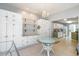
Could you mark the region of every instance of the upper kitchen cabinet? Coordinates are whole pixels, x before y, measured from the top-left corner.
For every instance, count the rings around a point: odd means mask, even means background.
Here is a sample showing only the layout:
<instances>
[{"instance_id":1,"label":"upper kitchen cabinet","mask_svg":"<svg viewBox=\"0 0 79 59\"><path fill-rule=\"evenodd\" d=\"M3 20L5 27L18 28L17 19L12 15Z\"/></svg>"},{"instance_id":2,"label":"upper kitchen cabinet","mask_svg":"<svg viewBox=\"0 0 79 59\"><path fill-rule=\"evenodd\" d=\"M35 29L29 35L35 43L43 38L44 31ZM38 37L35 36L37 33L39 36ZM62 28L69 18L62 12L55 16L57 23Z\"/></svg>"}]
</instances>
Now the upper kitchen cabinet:
<instances>
[{"instance_id":1,"label":"upper kitchen cabinet","mask_svg":"<svg viewBox=\"0 0 79 59\"><path fill-rule=\"evenodd\" d=\"M13 40L16 36L16 38L21 36L22 34L22 22L21 24L22 20L22 16L20 14L8 11L0 9L0 22L1 26L0 24L1 28L0 31L1 29L0 33L1 31L1 40L4 41Z\"/></svg>"}]
</instances>

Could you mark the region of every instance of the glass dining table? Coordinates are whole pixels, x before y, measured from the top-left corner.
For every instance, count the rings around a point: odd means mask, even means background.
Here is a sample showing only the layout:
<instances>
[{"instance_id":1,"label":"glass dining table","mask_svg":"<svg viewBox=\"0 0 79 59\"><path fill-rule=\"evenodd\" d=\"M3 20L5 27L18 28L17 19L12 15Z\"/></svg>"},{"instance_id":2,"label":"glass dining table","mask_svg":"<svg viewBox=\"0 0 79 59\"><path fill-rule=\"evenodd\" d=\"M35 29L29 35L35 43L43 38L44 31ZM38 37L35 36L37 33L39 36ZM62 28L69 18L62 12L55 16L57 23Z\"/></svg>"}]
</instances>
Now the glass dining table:
<instances>
[{"instance_id":1,"label":"glass dining table","mask_svg":"<svg viewBox=\"0 0 79 59\"><path fill-rule=\"evenodd\" d=\"M52 48L53 48L53 44L56 42L56 38L46 37L41 37L37 40L42 44L43 47L40 53L42 53L45 49L46 51L46 55L49 56L50 56L50 52L52 51L52 52L55 56L54 51Z\"/></svg>"}]
</instances>

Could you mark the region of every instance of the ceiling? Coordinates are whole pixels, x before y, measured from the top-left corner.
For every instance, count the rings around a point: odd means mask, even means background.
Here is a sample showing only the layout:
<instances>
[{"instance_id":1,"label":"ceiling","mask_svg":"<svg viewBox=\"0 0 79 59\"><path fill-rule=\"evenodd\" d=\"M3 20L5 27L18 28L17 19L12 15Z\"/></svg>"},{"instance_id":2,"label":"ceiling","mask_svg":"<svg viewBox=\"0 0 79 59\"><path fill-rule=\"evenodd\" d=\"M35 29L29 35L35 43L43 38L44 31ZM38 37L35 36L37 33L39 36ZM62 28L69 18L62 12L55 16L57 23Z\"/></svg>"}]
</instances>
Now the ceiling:
<instances>
[{"instance_id":1,"label":"ceiling","mask_svg":"<svg viewBox=\"0 0 79 59\"><path fill-rule=\"evenodd\" d=\"M75 3L18 3L14 4L11 5L21 8L25 10L29 10L30 11L35 12L39 14L44 10L50 14L52 13L52 14L65 10L73 7L79 5L79 4ZM34 11L32 11L32 10L33 10Z\"/></svg>"},{"instance_id":2,"label":"ceiling","mask_svg":"<svg viewBox=\"0 0 79 59\"><path fill-rule=\"evenodd\" d=\"M69 8L72 8L76 6L79 5L78 3L4 3L4 4L0 4L0 5L5 5L7 8L6 9L8 9L9 8L9 9L12 9L12 7L15 9L20 10L20 13L21 11L27 11L38 15L41 15L44 10L46 12L46 14L48 14L49 17L51 15L69 9ZM11 8L9 8L9 5ZM13 6L11 7L11 6ZM8 6L8 7L7 6ZM3 7L2 8L3 8Z\"/></svg>"},{"instance_id":3,"label":"ceiling","mask_svg":"<svg viewBox=\"0 0 79 59\"><path fill-rule=\"evenodd\" d=\"M78 17L73 17L73 18L61 19L57 21L53 21L54 23L58 23L66 25L67 24L78 24Z\"/></svg>"}]
</instances>

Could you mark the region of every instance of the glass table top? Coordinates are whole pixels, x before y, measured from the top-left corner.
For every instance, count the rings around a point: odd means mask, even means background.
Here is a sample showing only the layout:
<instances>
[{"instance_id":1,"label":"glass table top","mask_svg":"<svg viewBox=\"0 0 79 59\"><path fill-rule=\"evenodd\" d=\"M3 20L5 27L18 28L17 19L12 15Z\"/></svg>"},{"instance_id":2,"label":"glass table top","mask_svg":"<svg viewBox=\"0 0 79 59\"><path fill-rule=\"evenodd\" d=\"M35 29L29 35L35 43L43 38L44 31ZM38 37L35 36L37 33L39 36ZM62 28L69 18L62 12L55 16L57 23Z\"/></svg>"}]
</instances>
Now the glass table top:
<instances>
[{"instance_id":1,"label":"glass table top","mask_svg":"<svg viewBox=\"0 0 79 59\"><path fill-rule=\"evenodd\" d=\"M49 43L50 44L55 42L56 40L56 38L46 37L40 37L38 40L43 43Z\"/></svg>"}]
</instances>

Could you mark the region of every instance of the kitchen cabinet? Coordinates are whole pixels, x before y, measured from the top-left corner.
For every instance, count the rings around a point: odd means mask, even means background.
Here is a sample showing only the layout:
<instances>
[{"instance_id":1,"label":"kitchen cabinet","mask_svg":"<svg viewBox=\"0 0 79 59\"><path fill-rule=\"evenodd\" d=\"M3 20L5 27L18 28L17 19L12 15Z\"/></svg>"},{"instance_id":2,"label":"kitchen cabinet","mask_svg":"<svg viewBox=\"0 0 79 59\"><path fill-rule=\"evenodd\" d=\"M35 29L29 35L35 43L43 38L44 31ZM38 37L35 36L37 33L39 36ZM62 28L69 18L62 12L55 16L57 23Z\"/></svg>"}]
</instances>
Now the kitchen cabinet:
<instances>
[{"instance_id":1,"label":"kitchen cabinet","mask_svg":"<svg viewBox=\"0 0 79 59\"><path fill-rule=\"evenodd\" d=\"M0 42L7 41L15 40L14 41L16 45L17 42L18 45L16 46L18 47L22 44L18 44L19 42L20 38L18 41L17 37L18 38L22 36L22 22L21 24L22 20L22 16L20 14L9 11L1 9L0 10ZM2 44L0 47L0 50L4 50L4 51L8 49L9 46L7 46L7 42L6 44ZM3 48L2 49L2 47L3 47Z\"/></svg>"},{"instance_id":2,"label":"kitchen cabinet","mask_svg":"<svg viewBox=\"0 0 79 59\"><path fill-rule=\"evenodd\" d=\"M27 46L37 43L36 38L37 40L37 35L35 36L23 36L23 27L22 23L23 25L23 20L21 19L23 19L21 14L12 12L10 11L5 10L1 9L0 10L0 42L6 41L10 41L13 40L14 41L17 48L21 48ZM6 51L9 47L11 45L7 45L7 43L3 44L0 44L0 51Z\"/></svg>"},{"instance_id":3,"label":"kitchen cabinet","mask_svg":"<svg viewBox=\"0 0 79 59\"><path fill-rule=\"evenodd\" d=\"M78 32L72 32L71 35L72 39L74 40L78 40Z\"/></svg>"}]
</instances>

